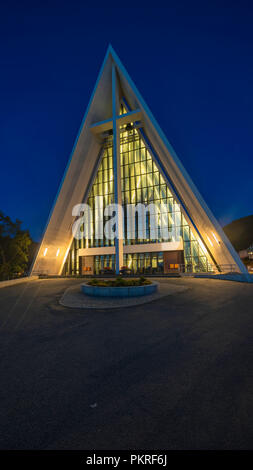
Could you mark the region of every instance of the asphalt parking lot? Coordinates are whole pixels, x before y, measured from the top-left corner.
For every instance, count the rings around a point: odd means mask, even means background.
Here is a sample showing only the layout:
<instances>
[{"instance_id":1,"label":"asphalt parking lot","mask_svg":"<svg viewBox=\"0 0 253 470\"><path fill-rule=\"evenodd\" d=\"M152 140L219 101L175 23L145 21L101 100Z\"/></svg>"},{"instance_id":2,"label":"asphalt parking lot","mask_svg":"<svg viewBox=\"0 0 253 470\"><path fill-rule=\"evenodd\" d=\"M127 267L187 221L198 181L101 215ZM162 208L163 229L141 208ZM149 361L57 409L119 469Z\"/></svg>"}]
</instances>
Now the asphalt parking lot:
<instances>
[{"instance_id":1,"label":"asphalt parking lot","mask_svg":"<svg viewBox=\"0 0 253 470\"><path fill-rule=\"evenodd\" d=\"M165 279L161 281L187 286L188 290L136 307L107 310L78 310L60 306L59 301L66 288L81 281L76 279L53 279L36 281L0 289L0 374L1 378L0 401L0 449L215 449L253 449L253 375L252 371L253 353L253 284L248 284L206 279Z\"/></svg>"}]
</instances>

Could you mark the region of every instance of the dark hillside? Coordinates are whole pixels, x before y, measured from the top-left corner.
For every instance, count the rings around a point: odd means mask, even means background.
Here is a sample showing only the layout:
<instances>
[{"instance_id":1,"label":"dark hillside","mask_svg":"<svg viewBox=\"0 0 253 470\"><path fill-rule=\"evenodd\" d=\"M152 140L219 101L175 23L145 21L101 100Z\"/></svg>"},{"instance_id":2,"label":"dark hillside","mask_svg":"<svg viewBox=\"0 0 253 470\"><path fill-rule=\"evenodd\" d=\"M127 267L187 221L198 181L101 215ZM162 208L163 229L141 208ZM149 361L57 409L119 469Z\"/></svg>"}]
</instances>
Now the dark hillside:
<instances>
[{"instance_id":1,"label":"dark hillside","mask_svg":"<svg viewBox=\"0 0 253 470\"><path fill-rule=\"evenodd\" d=\"M253 214L236 220L225 226L223 229L225 233L236 250L237 251L245 249L249 247L253 242Z\"/></svg>"}]
</instances>

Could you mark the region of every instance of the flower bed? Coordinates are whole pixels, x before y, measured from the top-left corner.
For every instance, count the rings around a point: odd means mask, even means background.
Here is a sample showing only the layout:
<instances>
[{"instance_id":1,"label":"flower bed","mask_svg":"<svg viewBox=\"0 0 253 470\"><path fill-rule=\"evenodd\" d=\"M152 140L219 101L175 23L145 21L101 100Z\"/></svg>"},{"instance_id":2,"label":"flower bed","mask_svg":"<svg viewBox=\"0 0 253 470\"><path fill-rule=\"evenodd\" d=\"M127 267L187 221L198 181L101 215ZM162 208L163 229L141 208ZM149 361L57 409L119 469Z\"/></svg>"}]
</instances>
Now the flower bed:
<instances>
[{"instance_id":1,"label":"flower bed","mask_svg":"<svg viewBox=\"0 0 253 470\"><path fill-rule=\"evenodd\" d=\"M132 297L137 296L148 295L156 292L157 288L157 283L149 281L144 278L134 279L126 279L118 278L114 280L107 280L93 279L86 283L81 285L82 292L89 296L110 297Z\"/></svg>"},{"instance_id":2,"label":"flower bed","mask_svg":"<svg viewBox=\"0 0 253 470\"><path fill-rule=\"evenodd\" d=\"M148 280L143 277L141 277L137 279L124 279L120 277L119 277L115 279L106 280L102 279L93 279L86 283L89 285L99 287L124 287L139 286L148 285L152 283L152 282Z\"/></svg>"}]
</instances>

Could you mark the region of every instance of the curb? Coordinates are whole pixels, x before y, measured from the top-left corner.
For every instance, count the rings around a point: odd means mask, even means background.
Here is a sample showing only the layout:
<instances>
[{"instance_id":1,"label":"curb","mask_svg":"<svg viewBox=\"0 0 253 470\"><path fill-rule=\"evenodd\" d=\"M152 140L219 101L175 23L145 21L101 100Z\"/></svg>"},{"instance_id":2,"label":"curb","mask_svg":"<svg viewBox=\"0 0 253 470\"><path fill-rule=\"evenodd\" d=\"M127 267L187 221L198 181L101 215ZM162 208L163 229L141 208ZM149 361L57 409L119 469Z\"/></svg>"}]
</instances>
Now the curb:
<instances>
[{"instance_id":1,"label":"curb","mask_svg":"<svg viewBox=\"0 0 253 470\"><path fill-rule=\"evenodd\" d=\"M204 275L200 274L195 274L194 278L202 278L209 279L224 280L238 282L249 283L253 283L253 276L249 274L246 274L236 273L234 274L215 274L213 275L209 274Z\"/></svg>"},{"instance_id":2,"label":"curb","mask_svg":"<svg viewBox=\"0 0 253 470\"><path fill-rule=\"evenodd\" d=\"M39 279L39 276L29 276L21 278L5 281L1 281L0 284L0 288L2 288L18 284L25 282L28 282Z\"/></svg>"}]
</instances>

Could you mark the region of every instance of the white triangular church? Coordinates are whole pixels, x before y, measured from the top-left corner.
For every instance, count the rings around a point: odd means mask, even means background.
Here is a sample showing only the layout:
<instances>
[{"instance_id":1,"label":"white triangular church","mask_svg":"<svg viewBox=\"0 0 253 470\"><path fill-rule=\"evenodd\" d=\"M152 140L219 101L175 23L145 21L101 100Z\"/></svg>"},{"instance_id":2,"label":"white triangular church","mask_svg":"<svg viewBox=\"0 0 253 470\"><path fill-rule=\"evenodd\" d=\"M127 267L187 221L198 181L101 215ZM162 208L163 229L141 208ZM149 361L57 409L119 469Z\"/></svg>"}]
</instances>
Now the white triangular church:
<instances>
[{"instance_id":1,"label":"white triangular church","mask_svg":"<svg viewBox=\"0 0 253 470\"><path fill-rule=\"evenodd\" d=\"M108 271L117 273L126 268L134 274L182 272L233 271L246 273L247 271L222 229L201 196L113 49L109 46L79 132L36 257L30 274L67 275L100 274ZM124 209L129 204L165 204L168 212L167 217L169 228L175 228L180 237L177 243L173 238L163 239L160 228L161 218L157 219L158 229L156 238L151 232L149 226L150 220L147 214L147 225L141 239L138 235L138 223L131 237L126 229L129 222L125 211L117 213L117 236L113 239L108 239L103 231L99 238L95 237L97 223L105 224L108 218L104 212L100 213L100 222L96 213L96 199L99 195L104 207L117 202ZM92 216L87 223L91 225L89 235L83 229L83 236L76 238L73 234L73 225L83 213L77 213L72 209L83 203L88 204L91 209Z\"/></svg>"}]
</instances>

